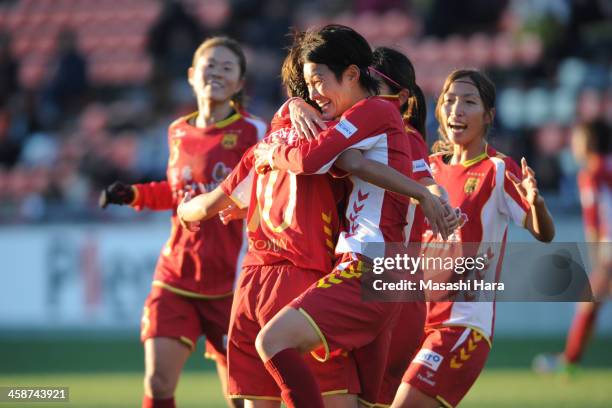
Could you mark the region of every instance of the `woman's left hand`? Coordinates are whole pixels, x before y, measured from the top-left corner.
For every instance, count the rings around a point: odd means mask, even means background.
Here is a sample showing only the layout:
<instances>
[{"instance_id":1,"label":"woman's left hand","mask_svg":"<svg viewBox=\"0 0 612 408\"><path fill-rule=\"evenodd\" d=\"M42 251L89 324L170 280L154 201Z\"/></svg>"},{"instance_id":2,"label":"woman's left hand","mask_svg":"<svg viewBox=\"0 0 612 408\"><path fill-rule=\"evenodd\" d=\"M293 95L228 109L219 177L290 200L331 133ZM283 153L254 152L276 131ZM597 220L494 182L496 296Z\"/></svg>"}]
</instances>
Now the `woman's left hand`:
<instances>
[{"instance_id":1,"label":"woman's left hand","mask_svg":"<svg viewBox=\"0 0 612 408\"><path fill-rule=\"evenodd\" d=\"M522 179L519 179L516 175L506 170L506 176L513 184L523 199L533 206L543 200L539 194L539 190L537 186L537 181L535 177L535 172L528 166L524 156L521 160Z\"/></svg>"}]
</instances>

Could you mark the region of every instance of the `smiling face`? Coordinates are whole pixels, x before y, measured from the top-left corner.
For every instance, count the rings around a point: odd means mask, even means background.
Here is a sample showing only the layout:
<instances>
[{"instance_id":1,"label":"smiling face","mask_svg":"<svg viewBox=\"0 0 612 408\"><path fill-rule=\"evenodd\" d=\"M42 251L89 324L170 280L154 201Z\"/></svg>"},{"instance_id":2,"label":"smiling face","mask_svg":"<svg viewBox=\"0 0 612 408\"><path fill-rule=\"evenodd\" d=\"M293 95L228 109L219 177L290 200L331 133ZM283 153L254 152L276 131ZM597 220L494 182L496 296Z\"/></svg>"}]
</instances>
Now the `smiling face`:
<instances>
[{"instance_id":1,"label":"smiling face","mask_svg":"<svg viewBox=\"0 0 612 408\"><path fill-rule=\"evenodd\" d=\"M188 80L198 98L208 99L212 102L228 102L233 95L240 91L243 85L242 75L240 71L240 65L238 56L228 48L223 46L213 46L202 51L194 66L188 69Z\"/></svg>"},{"instance_id":2,"label":"smiling face","mask_svg":"<svg viewBox=\"0 0 612 408\"><path fill-rule=\"evenodd\" d=\"M336 78L335 74L325 64L321 64L306 62L303 68L304 77L308 90L310 99L316 103L321 109L323 119L328 120L334 119L340 116L345 111L352 106L354 102L352 93L354 86L358 86L359 70L354 66L349 66L342 74L340 81Z\"/></svg>"},{"instance_id":3,"label":"smiling face","mask_svg":"<svg viewBox=\"0 0 612 408\"><path fill-rule=\"evenodd\" d=\"M443 96L442 104L438 107L443 131L453 144L465 146L481 142L486 135L486 128L491 124L494 112L494 109L487 110L484 105L477 88L469 78L459 78L450 85Z\"/></svg>"}]
</instances>

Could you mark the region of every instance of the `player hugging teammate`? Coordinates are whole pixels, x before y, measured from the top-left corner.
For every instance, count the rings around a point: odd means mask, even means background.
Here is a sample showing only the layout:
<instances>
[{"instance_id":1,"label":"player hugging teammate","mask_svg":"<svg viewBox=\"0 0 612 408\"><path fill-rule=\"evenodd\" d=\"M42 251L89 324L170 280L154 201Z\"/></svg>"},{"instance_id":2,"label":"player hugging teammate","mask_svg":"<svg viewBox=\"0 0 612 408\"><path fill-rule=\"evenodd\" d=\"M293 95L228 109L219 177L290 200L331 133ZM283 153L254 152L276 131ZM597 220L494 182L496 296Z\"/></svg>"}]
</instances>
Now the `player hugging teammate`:
<instances>
[{"instance_id":1,"label":"player hugging teammate","mask_svg":"<svg viewBox=\"0 0 612 408\"><path fill-rule=\"evenodd\" d=\"M227 394L233 399L244 399L247 407L279 407L281 399L291 408L378 406L413 407L457 406L479 375L488 355L493 330L493 303L421 303L365 302L361 300L361 276L371 268L371 260L363 250L368 243L402 243L453 239L463 243L505 242L509 219L525 226L538 240L551 241L555 231L532 171L523 160L522 169L488 145L485 138L494 116L495 88L482 73L472 70L454 71L447 79L435 111L441 127L438 153L428 158L424 138L425 103L410 62L402 53L382 47L374 52L363 37L346 26L330 25L297 34L283 66L283 81L291 98L277 111L266 138L229 165L233 170L218 187L183 199L172 222L180 222L186 229L173 229L171 244L181 237L210 237L202 246L210 256L205 265L215 265L228 254L226 248L214 250L223 231L212 232L209 226L216 214L233 204L245 210L249 246L235 292L229 325L227 356ZM158 278L154 290L187 298L193 290ZM133 195L116 201L145 207L147 186L136 186ZM199 266L192 254L165 252L161 255L182 263L187 259ZM209 296L215 278L200 285L197 294ZM474 171L481 175L471 188L463 188ZM200 143L194 142L184 153L198 156ZM170 344L178 348L183 334L159 334L175 338ZM217 80L204 78L204 86L217 87ZM177 195L165 202L169 209L177 203ZM468 216L461 226L456 209ZM462 351L472 357L458 361L456 355ZM227 269L220 267L214 273L227 276ZM425 356L439 356L434 365ZM179 372L187 352L182 351ZM169 181L176 176L169 168ZM469 216L485 212L487 217ZM174 406L154 403L146 406Z\"/></svg>"}]
</instances>

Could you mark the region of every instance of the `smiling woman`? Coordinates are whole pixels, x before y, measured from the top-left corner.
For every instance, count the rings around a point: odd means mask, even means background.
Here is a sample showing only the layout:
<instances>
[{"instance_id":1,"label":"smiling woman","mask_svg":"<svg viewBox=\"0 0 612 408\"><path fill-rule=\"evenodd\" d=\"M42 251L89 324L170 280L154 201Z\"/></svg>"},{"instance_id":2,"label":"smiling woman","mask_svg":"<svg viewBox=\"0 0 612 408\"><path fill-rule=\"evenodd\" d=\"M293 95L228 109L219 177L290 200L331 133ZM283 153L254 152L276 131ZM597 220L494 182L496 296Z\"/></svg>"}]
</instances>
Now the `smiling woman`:
<instances>
[{"instance_id":1,"label":"smiling woman","mask_svg":"<svg viewBox=\"0 0 612 408\"><path fill-rule=\"evenodd\" d=\"M102 192L100 203L103 208L108 204L128 204L136 209L173 210L171 235L161 253L156 268L151 292L145 303L142 320L141 336L145 351L145 371L143 408L174 407L174 393L184 364L200 337L206 335L206 353L215 359L222 385L226 388L226 344L235 277L242 245L243 223L239 221L225 225L217 218L201 222L202 229L193 231L181 228L176 212L179 203L183 197L190 197L213 191L239 161L245 151L263 137L266 127L264 123L252 117L242 109L242 92L246 70L246 60L239 44L234 40L224 37L213 37L203 42L194 53L192 66L187 70L187 79L196 96L198 111L173 121L168 130L168 144L170 151L167 168L167 180L131 185L117 181ZM231 204L229 198L223 197L216 202L217 212ZM240 407L240 401L228 401L228 405Z\"/></svg>"}]
</instances>

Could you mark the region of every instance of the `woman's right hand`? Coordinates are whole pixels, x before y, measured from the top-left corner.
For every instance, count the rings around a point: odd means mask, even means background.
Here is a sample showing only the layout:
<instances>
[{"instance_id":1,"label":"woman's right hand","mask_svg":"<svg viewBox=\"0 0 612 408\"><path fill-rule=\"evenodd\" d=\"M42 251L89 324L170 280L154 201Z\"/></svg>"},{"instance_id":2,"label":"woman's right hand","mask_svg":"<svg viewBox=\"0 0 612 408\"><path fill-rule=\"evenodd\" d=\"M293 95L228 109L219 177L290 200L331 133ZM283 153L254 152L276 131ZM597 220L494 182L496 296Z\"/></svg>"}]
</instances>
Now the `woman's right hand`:
<instances>
[{"instance_id":1,"label":"woman's right hand","mask_svg":"<svg viewBox=\"0 0 612 408\"><path fill-rule=\"evenodd\" d=\"M447 214L447 211L440 199L427 191L427 193L419 200L418 200L422 210L430 225L434 235L440 234L445 241L451 233L449 232L451 225L448 225L446 218Z\"/></svg>"},{"instance_id":2,"label":"woman's right hand","mask_svg":"<svg viewBox=\"0 0 612 408\"><path fill-rule=\"evenodd\" d=\"M322 119L319 111L300 98L293 98L288 105L291 122L294 129L300 137L304 137L309 140L316 138L320 131L328 128Z\"/></svg>"},{"instance_id":3,"label":"woman's right hand","mask_svg":"<svg viewBox=\"0 0 612 408\"><path fill-rule=\"evenodd\" d=\"M228 225L231 221L243 219L247 217L248 208L242 209L233 204L219 212L220 219L224 225Z\"/></svg>"},{"instance_id":4,"label":"woman's right hand","mask_svg":"<svg viewBox=\"0 0 612 408\"><path fill-rule=\"evenodd\" d=\"M200 230L200 221L186 221L185 218L186 214L188 214L192 211L191 204L188 202L191 200L192 196L190 192L186 192L183 197L177 208L177 217L182 227L192 232L196 232Z\"/></svg>"}]
</instances>

